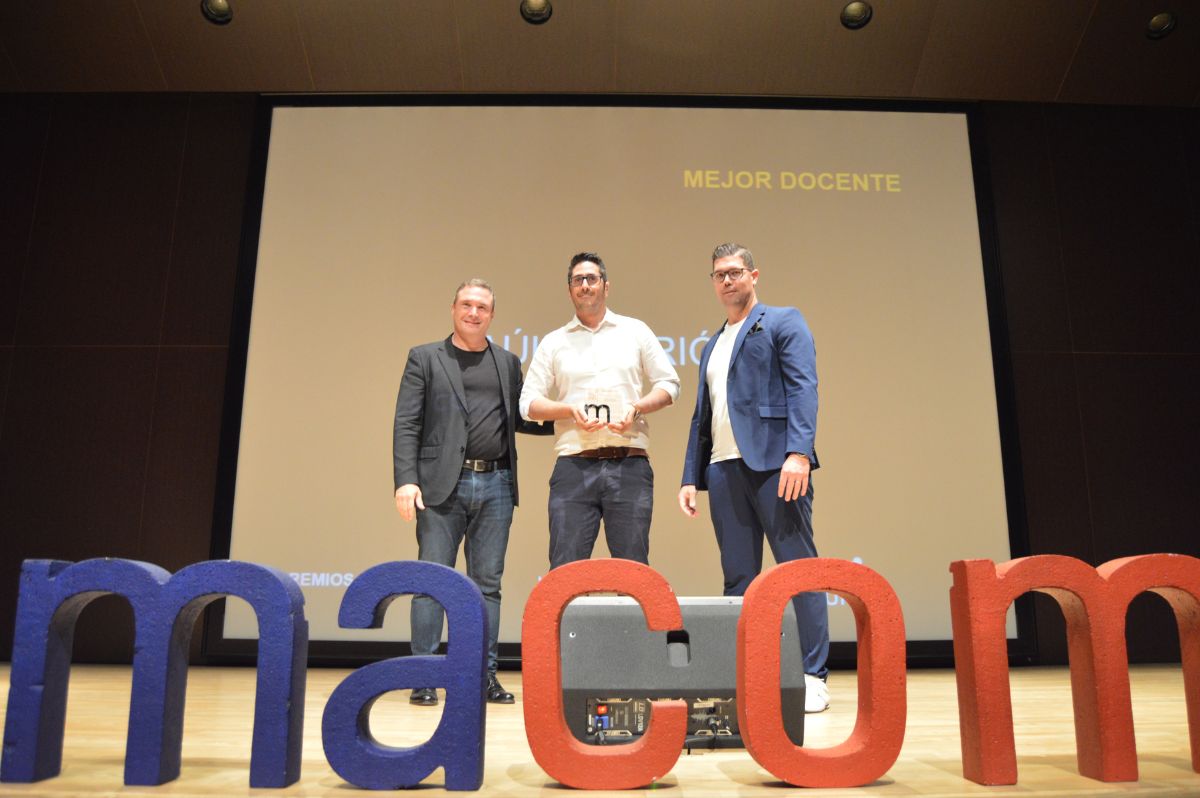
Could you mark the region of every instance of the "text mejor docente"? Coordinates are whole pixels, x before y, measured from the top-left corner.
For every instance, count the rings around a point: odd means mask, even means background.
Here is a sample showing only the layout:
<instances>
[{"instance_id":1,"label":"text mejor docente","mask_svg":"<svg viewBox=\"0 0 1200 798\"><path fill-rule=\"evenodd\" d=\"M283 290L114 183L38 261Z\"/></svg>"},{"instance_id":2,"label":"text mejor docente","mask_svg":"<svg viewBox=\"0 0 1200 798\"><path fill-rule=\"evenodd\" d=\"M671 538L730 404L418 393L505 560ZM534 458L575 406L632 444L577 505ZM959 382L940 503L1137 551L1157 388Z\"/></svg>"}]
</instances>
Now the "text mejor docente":
<instances>
[{"instance_id":1,"label":"text mejor docente","mask_svg":"<svg viewBox=\"0 0 1200 798\"><path fill-rule=\"evenodd\" d=\"M701 190L777 191L872 193L899 193L903 191L900 173L821 170L804 170L800 171L780 170L690 169L683 169L682 174L683 189Z\"/></svg>"}]
</instances>

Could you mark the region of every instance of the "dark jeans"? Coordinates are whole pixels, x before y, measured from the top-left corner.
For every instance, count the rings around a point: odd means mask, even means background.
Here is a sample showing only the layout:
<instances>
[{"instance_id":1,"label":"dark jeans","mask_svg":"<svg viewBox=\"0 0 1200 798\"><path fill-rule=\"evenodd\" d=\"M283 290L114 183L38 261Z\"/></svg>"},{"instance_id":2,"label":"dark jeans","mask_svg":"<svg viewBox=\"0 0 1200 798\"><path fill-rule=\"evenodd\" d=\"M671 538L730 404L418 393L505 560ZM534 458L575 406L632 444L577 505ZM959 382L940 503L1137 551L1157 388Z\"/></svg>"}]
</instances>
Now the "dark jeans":
<instances>
[{"instance_id":1,"label":"dark jeans","mask_svg":"<svg viewBox=\"0 0 1200 798\"><path fill-rule=\"evenodd\" d=\"M466 539L464 548L468 575L480 589L485 600L488 623L488 670L496 671L501 597L501 585L506 549L513 515L512 472L507 468L490 472L463 471L454 492L442 504L417 511L416 529L419 547L419 560L455 567L459 545ZM437 602L426 595L415 595L411 607L412 654L429 655L435 653L442 636L445 609Z\"/></svg>"},{"instance_id":2,"label":"dark jeans","mask_svg":"<svg viewBox=\"0 0 1200 798\"><path fill-rule=\"evenodd\" d=\"M561 455L557 460L550 481L549 506L550 541L549 552L551 569L567 563L590 558L598 535L600 523L603 518L607 544L613 557L647 563L650 525L653 503L653 472L647 457L636 456L614 459L594 459Z\"/></svg>"},{"instance_id":3,"label":"dark jeans","mask_svg":"<svg viewBox=\"0 0 1200 798\"><path fill-rule=\"evenodd\" d=\"M807 494L788 503L778 497L779 471L759 472L750 470L740 458L710 464L705 472L710 496L710 510L719 547L724 578L724 596L742 596L762 568L763 540L765 536L778 563L818 556L813 539L812 508L814 489L810 478ZM794 600L800 643L806 673L825 678L829 644L827 599L824 592L799 593Z\"/></svg>"}]
</instances>

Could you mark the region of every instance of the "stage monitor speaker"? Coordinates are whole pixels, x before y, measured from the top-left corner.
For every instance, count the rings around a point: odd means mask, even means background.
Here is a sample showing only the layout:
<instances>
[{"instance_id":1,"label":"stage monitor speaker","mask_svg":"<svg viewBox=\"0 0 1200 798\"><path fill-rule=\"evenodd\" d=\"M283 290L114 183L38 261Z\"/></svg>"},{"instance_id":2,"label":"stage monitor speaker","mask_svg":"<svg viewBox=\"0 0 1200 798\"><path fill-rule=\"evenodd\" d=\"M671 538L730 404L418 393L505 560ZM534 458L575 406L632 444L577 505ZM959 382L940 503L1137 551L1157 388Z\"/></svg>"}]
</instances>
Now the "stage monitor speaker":
<instances>
[{"instance_id":1,"label":"stage monitor speaker","mask_svg":"<svg viewBox=\"0 0 1200 798\"><path fill-rule=\"evenodd\" d=\"M646 730L650 714L649 699L685 699L689 706L687 747L741 747L736 708L736 630L742 602L741 597L680 597L683 631L648 632L644 615L633 598L618 596L577 598L563 612L560 634L564 712L568 726L576 738L591 745L633 742ZM803 663L793 606L788 603L781 627L781 695L785 730L794 744L803 744L805 687Z\"/></svg>"}]
</instances>

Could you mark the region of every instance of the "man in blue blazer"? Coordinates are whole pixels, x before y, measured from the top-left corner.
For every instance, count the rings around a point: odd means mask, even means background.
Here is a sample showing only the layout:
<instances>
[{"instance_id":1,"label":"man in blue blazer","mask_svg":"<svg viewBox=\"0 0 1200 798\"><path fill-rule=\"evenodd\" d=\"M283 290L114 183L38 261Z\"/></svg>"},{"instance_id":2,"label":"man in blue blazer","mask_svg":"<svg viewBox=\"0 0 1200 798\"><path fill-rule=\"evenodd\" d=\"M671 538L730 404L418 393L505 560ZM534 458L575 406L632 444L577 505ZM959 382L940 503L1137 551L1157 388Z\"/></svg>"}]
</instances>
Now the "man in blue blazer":
<instances>
[{"instance_id":1,"label":"man in blue blazer","mask_svg":"<svg viewBox=\"0 0 1200 798\"><path fill-rule=\"evenodd\" d=\"M721 555L725 595L742 595L761 570L764 535L777 563L816 556L811 519L813 492L811 474L819 465L814 446L818 401L814 343L806 322L797 309L760 305L754 292L759 274L749 250L737 243L719 245L712 255L712 281L728 318L706 346L699 362L699 389L689 437L678 504L686 516L696 517L696 491L710 491L710 511ZM802 593L794 600L806 675L806 711L819 712L827 708L828 609L824 593Z\"/></svg>"}]
</instances>

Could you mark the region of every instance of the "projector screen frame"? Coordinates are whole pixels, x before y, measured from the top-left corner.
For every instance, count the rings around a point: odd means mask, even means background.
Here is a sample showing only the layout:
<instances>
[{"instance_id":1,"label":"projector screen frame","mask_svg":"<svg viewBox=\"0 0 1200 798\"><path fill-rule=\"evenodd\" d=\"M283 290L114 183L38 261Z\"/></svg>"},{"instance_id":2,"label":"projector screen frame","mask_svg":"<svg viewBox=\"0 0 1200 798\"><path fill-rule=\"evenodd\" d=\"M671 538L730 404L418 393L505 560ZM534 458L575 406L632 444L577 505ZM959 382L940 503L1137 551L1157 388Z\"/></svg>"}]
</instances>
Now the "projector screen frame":
<instances>
[{"instance_id":1,"label":"projector screen frame","mask_svg":"<svg viewBox=\"0 0 1200 798\"><path fill-rule=\"evenodd\" d=\"M1002 279L1000 270L985 139L981 129L977 104L965 103L702 96L546 95L259 95L246 191L228 355L210 553L213 559L229 558L252 309L273 114L276 108L370 106L524 107L528 106L879 111L964 115L967 124L994 379L1010 552L1013 558L1030 554L1025 515L1023 481ZM410 653L409 643L311 640L308 657L312 665L347 666ZM258 641L224 638L224 600L206 609L201 651L203 661L215 664L252 663L255 657ZM1032 595L1025 595L1015 601L1017 637L1008 641L1010 664L1035 664L1039 661ZM909 667L946 667L953 664L952 643L949 639L907 641ZM828 661L832 668L854 668L857 642L832 642ZM501 668L520 667L520 643L500 643ZM934 568L945 568L949 563L931 563Z\"/></svg>"}]
</instances>

